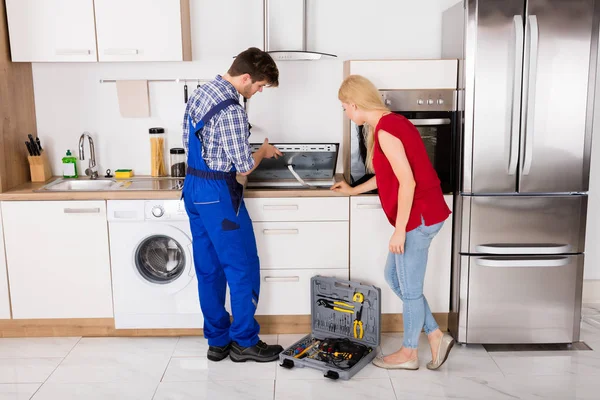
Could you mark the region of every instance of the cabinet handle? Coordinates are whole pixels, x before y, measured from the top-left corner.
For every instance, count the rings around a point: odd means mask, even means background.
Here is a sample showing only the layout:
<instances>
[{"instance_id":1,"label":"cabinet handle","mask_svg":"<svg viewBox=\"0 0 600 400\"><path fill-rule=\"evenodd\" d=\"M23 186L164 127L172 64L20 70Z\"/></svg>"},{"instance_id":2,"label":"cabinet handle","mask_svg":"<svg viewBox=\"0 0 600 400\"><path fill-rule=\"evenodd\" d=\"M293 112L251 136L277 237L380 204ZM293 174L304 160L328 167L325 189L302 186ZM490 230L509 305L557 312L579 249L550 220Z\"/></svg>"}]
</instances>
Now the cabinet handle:
<instances>
[{"instance_id":1,"label":"cabinet handle","mask_svg":"<svg viewBox=\"0 0 600 400\"><path fill-rule=\"evenodd\" d=\"M299 207L297 206L299 205L264 205L262 210L271 211L297 211Z\"/></svg>"},{"instance_id":2,"label":"cabinet handle","mask_svg":"<svg viewBox=\"0 0 600 400\"><path fill-rule=\"evenodd\" d=\"M380 209L382 208L381 204L357 204L357 209Z\"/></svg>"},{"instance_id":3,"label":"cabinet handle","mask_svg":"<svg viewBox=\"0 0 600 400\"><path fill-rule=\"evenodd\" d=\"M266 235L286 235L299 234L299 229L263 229L263 234Z\"/></svg>"},{"instance_id":4,"label":"cabinet handle","mask_svg":"<svg viewBox=\"0 0 600 400\"><path fill-rule=\"evenodd\" d=\"M104 50L104 55L135 55L139 54L139 50L137 49L108 49Z\"/></svg>"},{"instance_id":5,"label":"cabinet handle","mask_svg":"<svg viewBox=\"0 0 600 400\"><path fill-rule=\"evenodd\" d=\"M301 277L297 276L281 277L276 277L266 276L264 279L265 282L299 282Z\"/></svg>"},{"instance_id":6,"label":"cabinet handle","mask_svg":"<svg viewBox=\"0 0 600 400\"><path fill-rule=\"evenodd\" d=\"M55 52L56 55L63 56L86 55L90 55L91 54L91 50L87 49L57 49Z\"/></svg>"},{"instance_id":7,"label":"cabinet handle","mask_svg":"<svg viewBox=\"0 0 600 400\"><path fill-rule=\"evenodd\" d=\"M64 213L67 214L96 214L100 213L100 208L64 208Z\"/></svg>"}]
</instances>

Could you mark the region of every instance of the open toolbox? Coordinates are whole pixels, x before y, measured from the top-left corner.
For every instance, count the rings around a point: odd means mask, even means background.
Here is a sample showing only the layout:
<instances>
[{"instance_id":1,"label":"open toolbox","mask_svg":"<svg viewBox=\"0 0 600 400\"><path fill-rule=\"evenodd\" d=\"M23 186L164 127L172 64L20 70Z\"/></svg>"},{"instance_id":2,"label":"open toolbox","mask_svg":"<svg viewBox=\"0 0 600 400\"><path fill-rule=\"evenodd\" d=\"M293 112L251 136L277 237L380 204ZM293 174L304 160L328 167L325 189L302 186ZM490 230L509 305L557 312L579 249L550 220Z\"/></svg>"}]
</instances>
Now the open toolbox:
<instances>
[{"instance_id":1,"label":"open toolbox","mask_svg":"<svg viewBox=\"0 0 600 400\"><path fill-rule=\"evenodd\" d=\"M380 342L381 326L381 290L374 286L329 277L315 276L311 278L311 312L312 328L311 333L284 350L279 357L281 366L290 369L296 367L309 367L323 371L326 378L348 380L373 360Z\"/></svg>"}]
</instances>

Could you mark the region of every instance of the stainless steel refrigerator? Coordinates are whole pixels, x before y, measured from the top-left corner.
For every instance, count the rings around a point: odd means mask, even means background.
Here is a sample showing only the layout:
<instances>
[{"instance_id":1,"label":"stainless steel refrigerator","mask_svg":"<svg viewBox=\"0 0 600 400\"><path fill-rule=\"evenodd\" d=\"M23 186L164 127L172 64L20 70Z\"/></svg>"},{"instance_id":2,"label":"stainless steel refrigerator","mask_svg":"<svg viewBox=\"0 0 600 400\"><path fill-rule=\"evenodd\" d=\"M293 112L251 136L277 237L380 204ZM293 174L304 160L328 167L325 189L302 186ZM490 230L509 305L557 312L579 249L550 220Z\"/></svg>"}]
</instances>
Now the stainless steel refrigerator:
<instances>
[{"instance_id":1,"label":"stainless steel refrigerator","mask_svg":"<svg viewBox=\"0 0 600 400\"><path fill-rule=\"evenodd\" d=\"M452 308L449 326L458 341L464 343L571 343L579 340L590 157L599 31L599 0L467 0L444 12L443 20L443 57L460 59L460 103L462 116L458 189L455 197Z\"/></svg>"}]
</instances>

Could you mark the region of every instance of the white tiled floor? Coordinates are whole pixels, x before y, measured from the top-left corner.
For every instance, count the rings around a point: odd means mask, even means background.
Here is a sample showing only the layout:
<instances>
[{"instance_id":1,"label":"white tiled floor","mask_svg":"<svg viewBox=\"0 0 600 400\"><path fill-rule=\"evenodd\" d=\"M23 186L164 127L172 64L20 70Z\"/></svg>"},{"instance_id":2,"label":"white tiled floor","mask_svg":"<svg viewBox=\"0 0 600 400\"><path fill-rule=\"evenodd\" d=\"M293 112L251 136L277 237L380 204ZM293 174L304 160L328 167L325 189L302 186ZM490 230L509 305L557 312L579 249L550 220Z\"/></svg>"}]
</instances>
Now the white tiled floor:
<instances>
[{"instance_id":1,"label":"white tiled floor","mask_svg":"<svg viewBox=\"0 0 600 400\"><path fill-rule=\"evenodd\" d=\"M447 363L439 371L428 371L424 365L430 359L425 336L421 339L420 350L422 368L417 371L386 371L370 365L349 381L332 381L324 378L320 372L307 368L289 370L279 367L277 363L260 364L252 362L237 364L227 359L217 363L206 360L206 340L196 337L168 338L62 338L0 339L0 400L36 400L107 399L114 400L255 399L284 400L325 399L329 400L374 399L598 399L600 395L600 315L597 322L582 323L582 339L595 351L519 352L488 352L481 346L455 346ZM381 347L383 352L388 353L400 348L402 334L383 334ZM277 342L286 347L304 335L263 335L262 339L269 343ZM585 315L600 313L588 307Z\"/></svg>"}]
</instances>

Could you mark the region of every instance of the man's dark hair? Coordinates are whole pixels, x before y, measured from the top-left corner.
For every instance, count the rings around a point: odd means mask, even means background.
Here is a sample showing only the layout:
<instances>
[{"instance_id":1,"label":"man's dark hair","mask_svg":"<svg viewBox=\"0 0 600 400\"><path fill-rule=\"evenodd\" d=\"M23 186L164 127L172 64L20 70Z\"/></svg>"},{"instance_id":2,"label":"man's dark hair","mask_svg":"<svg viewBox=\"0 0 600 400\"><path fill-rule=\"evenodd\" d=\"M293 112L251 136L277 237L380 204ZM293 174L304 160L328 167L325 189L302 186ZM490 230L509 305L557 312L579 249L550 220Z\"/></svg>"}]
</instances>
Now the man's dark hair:
<instances>
[{"instance_id":1,"label":"man's dark hair","mask_svg":"<svg viewBox=\"0 0 600 400\"><path fill-rule=\"evenodd\" d=\"M253 83L259 81L267 81L270 87L277 87L278 83L279 71L272 57L267 53L255 47L251 47L237 55L228 71L228 74L233 77L239 76L245 74L249 74Z\"/></svg>"}]
</instances>

